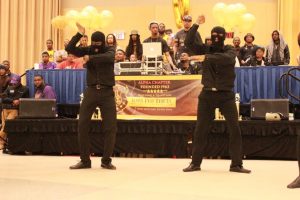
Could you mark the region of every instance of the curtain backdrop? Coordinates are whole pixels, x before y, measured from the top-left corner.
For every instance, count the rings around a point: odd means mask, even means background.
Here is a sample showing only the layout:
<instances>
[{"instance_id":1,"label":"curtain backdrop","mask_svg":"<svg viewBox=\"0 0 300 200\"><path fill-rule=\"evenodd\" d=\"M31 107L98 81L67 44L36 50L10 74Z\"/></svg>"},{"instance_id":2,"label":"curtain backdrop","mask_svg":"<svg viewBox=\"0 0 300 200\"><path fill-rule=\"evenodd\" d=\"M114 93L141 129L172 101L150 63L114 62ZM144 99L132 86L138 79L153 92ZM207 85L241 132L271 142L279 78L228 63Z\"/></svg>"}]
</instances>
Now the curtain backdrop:
<instances>
[{"instance_id":1,"label":"curtain backdrop","mask_svg":"<svg viewBox=\"0 0 300 200\"><path fill-rule=\"evenodd\" d=\"M11 71L18 74L24 73L26 69L30 69L34 63L41 61L41 52L46 49L46 40L51 38L54 42L54 49L58 49L62 34L51 26L51 19L60 14L61 0L0 0L0 63L4 60L9 60L11 63Z\"/></svg>"},{"instance_id":2,"label":"curtain backdrop","mask_svg":"<svg viewBox=\"0 0 300 200\"><path fill-rule=\"evenodd\" d=\"M291 53L291 65L297 65L296 58L296 57L299 53L299 47L297 43L297 36L300 31L300 20L299 16L300 10L300 1L298 0L278 0L278 26L284 37L289 46Z\"/></svg>"}]
</instances>

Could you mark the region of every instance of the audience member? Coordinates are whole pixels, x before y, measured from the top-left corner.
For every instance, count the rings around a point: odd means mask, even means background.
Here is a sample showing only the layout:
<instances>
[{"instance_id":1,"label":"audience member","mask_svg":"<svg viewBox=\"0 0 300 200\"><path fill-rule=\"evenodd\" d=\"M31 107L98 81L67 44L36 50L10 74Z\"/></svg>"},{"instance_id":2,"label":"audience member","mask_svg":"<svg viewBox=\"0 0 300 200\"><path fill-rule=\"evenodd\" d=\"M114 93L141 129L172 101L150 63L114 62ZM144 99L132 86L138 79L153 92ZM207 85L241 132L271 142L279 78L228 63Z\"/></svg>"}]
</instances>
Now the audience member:
<instances>
[{"instance_id":1,"label":"audience member","mask_svg":"<svg viewBox=\"0 0 300 200\"><path fill-rule=\"evenodd\" d=\"M205 40L205 45L209 47L210 45L211 47L212 42L211 37L206 37Z\"/></svg>"},{"instance_id":2,"label":"audience member","mask_svg":"<svg viewBox=\"0 0 300 200\"><path fill-rule=\"evenodd\" d=\"M3 64L6 68L6 75L10 78L15 75L17 74L12 73L10 69L11 66L9 61L8 60L4 60L2 63L2 66Z\"/></svg>"},{"instance_id":3,"label":"audience member","mask_svg":"<svg viewBox=\"0 0 300 200\"><path fill-rule=\"evenodd\" d=\"M241 46L240 48L240 44L241 42L239 37L234 37L233 40L233 46L236 52L236 55L239 57Z\"/></svg>"},{"instance_id":4,"label":"audience member","mask_svg":"<svg viewBox=\"0 0 300 200\"><path fill-rule=\"evenodd\" d=\"M138 61L136 55L135 54L131 54L129 58L129 61L132 62L137 62Z\"/></svg>"},{"instance_id":5,"label":"audience member","mask_svg":"<svg viewBox=\"0 0 300 200\"><path fill-rule=\"evenodd\" d=\"M180 57L180 61L177 66L179 70L185 74L195 74L197 73L193 65L191 65L189 57L189 54L185 52L181 53Z\"/></svg>"},{"instance_id":6,"label":"audience member","mask_svg":"<svg viewBox=\"0 0 300 200\"><path fill-rule=\"evenodd\" d=\"M62 62L66 60L68 55L68 53L64 50L66 49L63 49L55 51L54 55L54 59L57 64ZM64 47L66 47L68 45L69 41L69 39L65 39L64 42Z\"/></svg>"},{"instance_id":7,"label":"audience member","mask_svg":"<svg viewBox=\"0 0 300 200\"><path fill-rule=\"evenodd\" d=\"M279 31L276 30L272 32L272 40L270 44L267 47L266 57L268 61L270 64L275 66L280 65L288 65L290 62L290 54L288 46L283 37L279 32Z\"/></svg>"},{"instance_id":8,"label":"audience member","mask_svg":"<svg viewBox=\"0 0 300 200\"><path fill-rule=\"evenodd\" d=\"M149 26L149 29L151 33L151 36L143 41L145 42L143 43L159 42L161 43L162 51L165 55L168 62L171 66L172 70L177 70L176 66L174 64L169 52L170 50L168 46L166 41L160 37L159 38L158 29L158 23L156 22L151 22Z\"/></svg>"},{"instance_id":9,"label":"audience member","mask_svg":"<svg viewBox=\"0 0 300 200\"><path fill-rule=\"evenodd\" d=\"M139 35L138 31L134 30L132 30L130 36L129 43L126 49L126 57L129 58L133 53L137 59L138 60L142 60L143 51L142 46L140 39L140 35Z\"/></svg>"},{"instance_id":10,"label":"audience member","mask_svg":"<svg viewBox=\"0 0 300 200\"><path fill-rule=\"evenodd\" d=\"M53 48L53 40L49 39L46 41L47 50L45 51L48 52L49 56L49 61L53 62L54 61L54 57L55 51Z\"/></svg>"},{"instance_id":11,"label":"audience member","mask_svg":"<svg viewBox=\"0 0 300 200\"><path fill-rule=\"evenodd\" d=\"M117 49L115 55L115 63L121 62L125 62L126 58L126 56L124 50L120 49Z\"/></svg>"},{"instance_id":12,"label":"audience member","mask_svg":"<svg viewBox=\"0 0 300 200\"><path fill-rule=\"evenodd\" d=\"M44 79L42 75L35 75L34 78L34 83L35 91L34 98L39 99L56 99L56 95L54 89L49 85L45 84Z\"/></svg>"},{"instance_id":13,"label":"audience member","mask_svg":"<svg viewBox=\"0 0 300 200\"><path fill-rule=\"evenodd\" d=\"M0 94L0 95L2 99L2 109L3 107L2 114L2 125L0 133L0 149L3 149L5 144L7 135L4 131L5 125L5 121L9 119L15 119L18 115L19 99L22 98L28 98L29 96L29 91L27 87L22 85L20 76L16 75L15 75L11 77L11 79L10 84L4 92Z\"/></svg>"},{"instance_id":14,"label":"audience member","mask_svg":"<svg viewBox=\"0 0 300 200\"><path fill-rule=\"evenodd\" d=\"M114 34L108 34L106 37L106 46L110 47L114 47L116 50L117 46L117 43L116 38Z\"/></svg>"},{"instance_id":15,"label":"audience member","mask_svg":"<svg viewBox=\"0 0 300 200\"><path fill-rule=\"evenodd\" d=\"M254 56L251 57L247 59L244 65L245 66L254 66L252 67L261 66L268 66L269 64L265 58L264 57L265 49L262 47L257 47L254 52Z\"/></svg>"},{"instance_id":16,"label":"audience member","mask_svg":"<svg viewBox=\"0 0 300 200\"><path fill-rule=\"evenodd\" d=\"M0 64L0 93L3 93L5 91L9 84L10 80L10 79L7 75L6 68L5 66Z\"/></svg>"},{"instance_id":17,"label":"audience member","mask_svg":"<svg viewBox=\"0 0 300 200\"><path fill-rule=\"evenodd\" d=\"M77 58L72 54L70 53L69 52L66 60L62 62L57 65L57 69L79 69L83 68L83 59Z\"/></svg>"},{"instance_id":18,"label":"audience member","mask_svg":"<svg viewBox=\"0 0 300 200\"><path fill-rule=\"evenodd\" d=\"M250 33L247 33L244 38L245 44L244 46L240 48L240 52L238 58L239 56L240 62L241 63L239 64L244 65L247 59L249 58L253 55L253 51L259 46L254 45L253 42L255 39L254 35Z\"/></svg>"},{"instance_id":19,"label":"audience member","mask_svg":"<svg viewBox=\"0 0 300 200\"><path fill-rule=\"evenodd\" d=\"M192 55L192 52L187 48L186 47L184 43L187 33L191 27L192 25L192 17L188 15L185 15L182 20L183 22L183 29L177 32L175 36L173 49L174 49L175 60L179 60L180 58L181 53L184 52L184 51L189 53L189 55ZM202 40L199 33L197 31L196 36L197 43L201 44L202 42Z\"/></svg>"},{"instance_id":20,"label":"audience member","mask_svg":"<svg viewBox=\"0 0 300 200\"><path fill-rule=\"evenodd\" d=\"M168 37L168 35L166 35L165 30L165 24L164 23L160 23L158 26L158 28L159 36L166 41L167 41Z\"/></svg>"},{"instance_id":21,"label":"audience member","mask_svg":"<svg viewBox=\"0 0 300 200\"><path fill-rule=\"evenodd\" d=\"M79 46L77 47L87 47L88 45L88 36L87 35L83 35L80 40L79 42Z\"/></svg>"},{"instance_id":22,"label":"audience member","mask_svg":"<svg viewBox=\"0 0 300 200\"><path fill-rule=\"evenodd\" d=\"M55 69L56 67L56 63L50 61L49 54L48 52L43 52L42 55L42 62L39 63L39 69Z\"/></svg>"}]
</instances>

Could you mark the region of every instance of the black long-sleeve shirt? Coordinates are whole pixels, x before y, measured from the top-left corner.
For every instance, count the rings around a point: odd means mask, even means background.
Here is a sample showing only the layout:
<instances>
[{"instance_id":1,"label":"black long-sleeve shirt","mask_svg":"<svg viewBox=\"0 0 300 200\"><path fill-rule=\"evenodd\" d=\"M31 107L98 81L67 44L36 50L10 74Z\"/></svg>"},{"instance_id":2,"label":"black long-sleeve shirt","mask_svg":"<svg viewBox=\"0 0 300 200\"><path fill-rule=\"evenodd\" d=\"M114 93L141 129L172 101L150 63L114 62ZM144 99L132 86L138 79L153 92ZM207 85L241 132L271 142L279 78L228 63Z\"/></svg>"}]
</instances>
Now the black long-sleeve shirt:
<instances>
[{"instance_id":1,"label":"black long-sleeve shirt","mask_svg":"<svg viewBox=\"0 0 300 200\"><path fill-rule=\"evenodd\" d=\"M236 53L232 45L225 45L222 52L215 53L211 51L211 48L209 48L203 44L195 43L195 37L197 30L199 26L196 24L194 24L189 31L185 40L185 44L188 48L193 49L194 53L198 55L202 55L205 54L205 59L203 63L202 83L204 87L210 89L215 88L219 91L232 91L234 87L235 73L235 69L234 71Z\"/></svg>"},{"instance_id":2,"label":"black long-sleeve shirt","mask_svg":"<svg viewBox=\"0 0 300 200\"><path fill-rule=\"evenodd\" d=\"M21 98L29 98L29 90L26 86L20 85L19 86L15 88L16 87L8 86L7 89L1 94L2 100L2 108L5 109L18 109L18 106L13 105L13 101L15 100L19 100Z\"/></svg>"},{"instance_id":3,"label":"black long-sleeve shirt","mask_svg":"<svg viewBox=\"0 0 300 200\"><path fill-rule=\"evenodd\" d=\"M76 45L82 36L79 32L74 36L73 36L71 40L67 46L65 50L68 52L73 54L78 57L81 57L85 55L89 55L89 60L86 65L87 71L87 85L90 86L100 85L105 86L114 86L115 84L114 69L114 63L115 51L113 47L105 47L104 52L102 52L97 54L93 54L91 46L85 47L76 47Z\"/></svg>"}]
</instances>

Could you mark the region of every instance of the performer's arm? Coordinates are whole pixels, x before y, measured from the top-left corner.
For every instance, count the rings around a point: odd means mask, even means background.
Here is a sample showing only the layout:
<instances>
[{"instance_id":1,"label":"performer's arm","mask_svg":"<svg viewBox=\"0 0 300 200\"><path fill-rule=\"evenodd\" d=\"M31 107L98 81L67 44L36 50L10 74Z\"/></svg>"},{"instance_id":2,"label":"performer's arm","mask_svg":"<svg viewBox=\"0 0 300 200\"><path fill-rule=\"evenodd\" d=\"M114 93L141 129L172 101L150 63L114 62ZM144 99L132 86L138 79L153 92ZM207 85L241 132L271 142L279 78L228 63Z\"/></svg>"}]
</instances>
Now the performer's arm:
<instances>
[{"instance_id":1,"label":"performer's arm","mask_svg":"<svg viewBox=\"0 0 300 200\"><path fill-rule=\"evenodd\" d=\"M93 62L97 64L104 63L114 63L115 55L115 49L113 47L109 47L105 53L98 54L86 56L84 56L84 62Z\"/></svg>"},{"instance_id":2,"label":"performer's arm","mask_svg":"<svg viewBox=\"0 0 300 200\"><path fill-rule=\"evenodd\" d=\"M205 49L206 49L204 44L203 43L200 35L197 31L199 27L199 25L205 23L205 17L203 16L199 16L196 22L189 30L186 37L184 42L186 47L190 49L193 53L197 55L201 54L205 54Z\"/></svg>"},{"instance_id":3,"label":"performer's arm","mask_svg":"<svg viewBox=\"0 0 300 200\"><path fill-rule=\"evenodd\" d=\"M71 53L76 56L79 57L81 57L85 55L88 55L89 51L89 48L87 47L77 47L76 45L84 34L85 32L85 28L78 23L76 23L78 30L77 34L73 36L69 43L68 44L65 49L67 52Z\"/></svg>"},{"instance_id":4,"label":"performer's arm","mask_svg":"<svg viewBox=\"0 0 300 200\"><path fill-rule=\"evenodd\" d=\"M227 45L224 50L226 51L221 53L208 54L206 55L206 59L210 60L208 61L210 62L217 65L218 66L227 67L225 66L231 67L235 65L235 60L236 54L234 48L231 46Z\"/></svg>"}]
</instances>

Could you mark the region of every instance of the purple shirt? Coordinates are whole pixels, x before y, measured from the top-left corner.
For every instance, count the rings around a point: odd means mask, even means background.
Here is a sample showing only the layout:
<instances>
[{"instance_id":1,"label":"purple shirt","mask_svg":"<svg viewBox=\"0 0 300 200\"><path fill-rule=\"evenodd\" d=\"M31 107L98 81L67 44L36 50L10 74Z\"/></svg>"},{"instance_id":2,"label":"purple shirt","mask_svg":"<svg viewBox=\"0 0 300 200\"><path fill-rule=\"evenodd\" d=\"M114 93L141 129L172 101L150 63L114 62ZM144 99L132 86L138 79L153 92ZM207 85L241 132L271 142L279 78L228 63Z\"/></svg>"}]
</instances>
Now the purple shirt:
<instances>
[{"instance_id":1,"label":"purple shirt","mask_svg":"<svg viewBox=\"0 0 300 200\"><path fill-rule=\"evenodd\" d=\"M39 69L55 69L56 67L56 63L52 62L49 62L46 64L42 62L40 63L39 64Z\"/></svg>"},{"instance_id":2,"label":"purple shirt","mask_svg":"<svg viewBox=\"0 0 300 200\"><path fill-rule=\"evenodd\" d=\"M38 99L56 99L56 95L54 89L50 86L48 85L47 84L43 90L41 89L37 89L35 93L35 98Z\"/></svg>"}]
</instances>

